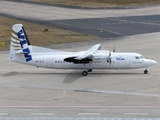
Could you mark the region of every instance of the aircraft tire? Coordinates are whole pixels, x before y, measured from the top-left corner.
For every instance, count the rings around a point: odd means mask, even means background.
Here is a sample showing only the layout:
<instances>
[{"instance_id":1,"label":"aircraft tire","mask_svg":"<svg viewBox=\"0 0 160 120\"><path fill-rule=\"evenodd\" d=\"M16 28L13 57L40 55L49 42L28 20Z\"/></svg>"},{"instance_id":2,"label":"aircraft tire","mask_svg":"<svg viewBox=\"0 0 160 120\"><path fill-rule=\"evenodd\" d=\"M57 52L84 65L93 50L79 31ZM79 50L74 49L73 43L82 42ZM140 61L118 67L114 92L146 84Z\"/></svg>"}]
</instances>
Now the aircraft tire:
<instances>
[{"instance_id":1,"label":"aircraft tire","mask_svg":"<svg viewBox=\"0 0 160 120\"><path fill-rule=\"evenodd\" d=\"M82 74L83 76L87 76L88 74L88 72L87 71L83 71Z\"/></svg>"},{"instance_id":2,"label":"aircraft tire","mask_svg":"<svg viewBox=\"0 0 160 120\"><path fill-rule=\"evenodd\" d=\"M144 70L144 74L147 74L149 72L146 70Z\"/></svg>"}]
</instances>

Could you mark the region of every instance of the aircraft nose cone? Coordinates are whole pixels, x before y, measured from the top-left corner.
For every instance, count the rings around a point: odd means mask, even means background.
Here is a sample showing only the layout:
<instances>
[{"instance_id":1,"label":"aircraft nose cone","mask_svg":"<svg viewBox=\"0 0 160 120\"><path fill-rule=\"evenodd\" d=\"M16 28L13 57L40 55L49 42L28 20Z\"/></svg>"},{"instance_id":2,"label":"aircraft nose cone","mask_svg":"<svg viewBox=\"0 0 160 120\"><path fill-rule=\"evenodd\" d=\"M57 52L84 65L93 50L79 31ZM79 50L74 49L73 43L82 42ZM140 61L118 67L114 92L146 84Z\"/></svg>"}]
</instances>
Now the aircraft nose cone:
<instances>
[{"instance_id":1,"label":"aircraft nose cone","mask_svg":"<svg viewBox=\"0 0 160 120\"><path fill-rule=\"evenodd\" d=\"M154 65L158 63L157 62L153 60L150 60L150 64Z\"/></svg>"},{"instance_id":2,"label":"aircraft nose cone","mask_svg":"<svg viewBox=\"0 0 160 120\"><path fill-rule=\"evenodd\" d=\"M151 66L157 64L157 62L153 60L147 59L145 62L146 65Z\"/></svg>"},{"instance_id":3,"label":"aircraft nose cone","mask_svg":"<svg viewBox=\"0 0 160 120\"><path fill-rule=\"evenodd\" d=\"M157 64L157 62L153 60L152 61L153 65Z\"/></svg>"}]
</instances>

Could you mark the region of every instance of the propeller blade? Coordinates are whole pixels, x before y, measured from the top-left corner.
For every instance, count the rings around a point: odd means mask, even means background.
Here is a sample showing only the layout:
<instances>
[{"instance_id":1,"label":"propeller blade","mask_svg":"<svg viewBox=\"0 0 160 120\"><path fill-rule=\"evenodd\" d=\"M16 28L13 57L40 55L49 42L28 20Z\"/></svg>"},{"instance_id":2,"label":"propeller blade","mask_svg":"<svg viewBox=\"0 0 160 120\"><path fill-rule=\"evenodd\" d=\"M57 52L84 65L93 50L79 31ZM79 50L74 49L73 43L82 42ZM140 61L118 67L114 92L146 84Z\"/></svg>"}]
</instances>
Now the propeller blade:
<instances>
[{"instance_id":1,"label":"propeller blade","mask_svg":"<svg viewBox=\"0 0 160 120\"><path fill-rule=\"evenodd\" d=\"M115 45L113 48L113 52L115 52Z\"/></svg>"},{"instance_id":2,"label":"propeller blade","mask_svg":"<svg viewBox=\"0 0 160 120\"><path fill-rule=\"evenodd\" d=\"M109 52L109 59L111 56L111 52Z\"/></svg>"},{"instance_id":3,"label":"propeller blade","mask_svg":"<svg viewBox=\"0 0 160 120\"><path fill-rule=\"evenodd\" d=\"M108 61L111 67L112 60L111 62L111 50L109 53L109 58L108 56L107 63Z\"/></svg>"}]
</instances>

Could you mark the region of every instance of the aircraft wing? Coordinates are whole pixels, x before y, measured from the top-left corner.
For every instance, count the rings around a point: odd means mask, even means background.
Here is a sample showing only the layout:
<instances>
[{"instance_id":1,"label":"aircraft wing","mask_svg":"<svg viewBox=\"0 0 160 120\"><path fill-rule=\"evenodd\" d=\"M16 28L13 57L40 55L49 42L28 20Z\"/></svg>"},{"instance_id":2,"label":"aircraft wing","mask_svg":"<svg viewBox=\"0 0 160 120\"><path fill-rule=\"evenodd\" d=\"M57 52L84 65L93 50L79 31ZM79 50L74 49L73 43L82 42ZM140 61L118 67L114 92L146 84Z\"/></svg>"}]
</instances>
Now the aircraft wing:
<instances>
[{"instance_id":1,"label":"aircraft wing","mask_svg":"<svg viewBox=\"0 0 160 120\"><path fill-rule=\"evenodd\" d=\"M83 54L78 56L75 58L73 59L81 60L86 58L90 58L94 56L94 55L97 51L98 50L102 49L101 48L101 44L97 44L93 46L89 49Z\"/></svg>"}]
</instances>

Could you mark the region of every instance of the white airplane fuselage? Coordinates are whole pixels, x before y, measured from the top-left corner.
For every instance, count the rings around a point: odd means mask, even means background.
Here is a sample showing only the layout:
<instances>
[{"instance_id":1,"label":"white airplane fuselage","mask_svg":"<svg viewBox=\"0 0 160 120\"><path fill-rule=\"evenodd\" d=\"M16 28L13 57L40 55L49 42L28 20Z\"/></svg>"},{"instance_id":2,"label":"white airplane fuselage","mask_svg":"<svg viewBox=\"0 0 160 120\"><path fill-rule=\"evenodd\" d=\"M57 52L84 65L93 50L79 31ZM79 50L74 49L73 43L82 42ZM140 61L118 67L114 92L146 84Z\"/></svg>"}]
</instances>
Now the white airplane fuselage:
<instances>
[{"instance_id":1,"label":"white airplane fuselage","mask_svg":"<svg viewBox=\"0 0 160 120\"><path fill-rule=\"evenodd\" d=\"M150 66L155 64L156 62L153 60L143 58L140 54L134 53L119 53L113 52L111 53L112 55L111 63L108 62L109 51L99 50L94 57L91 63L86 63L85 66L86 68L95 69L130 69L143 68L147 68ZM18 58L22 57L24 59L17 59L16 62L20 62L21 63L39 67L49 68L56 69L84 69L84 64L69 62L64 61L64 59L68 57L73 56L79 55L84 53L86 51L81 51L83 52L63 52L45 53L33 53L31 54L32 58L32 60L27 62L26 61L23 54L19 55L20 54L16 55L19 56ZM138 57L138 59L135 58Z\"/></svg>"}]
</instances>

